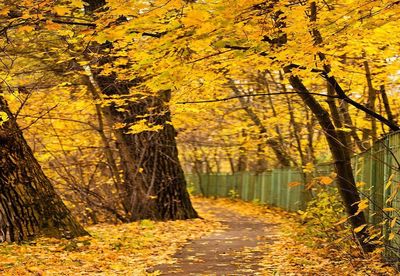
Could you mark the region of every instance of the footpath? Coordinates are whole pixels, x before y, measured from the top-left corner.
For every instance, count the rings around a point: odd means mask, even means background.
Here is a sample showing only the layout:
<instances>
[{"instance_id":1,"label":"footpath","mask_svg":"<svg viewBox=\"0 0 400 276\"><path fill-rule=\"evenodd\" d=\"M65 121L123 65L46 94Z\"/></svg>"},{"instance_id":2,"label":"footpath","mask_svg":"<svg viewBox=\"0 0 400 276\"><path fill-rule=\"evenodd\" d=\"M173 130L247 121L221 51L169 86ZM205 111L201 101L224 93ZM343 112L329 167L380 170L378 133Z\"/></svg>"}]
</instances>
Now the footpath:
<instances>
[{"instance_id":1,"label":"footpath","mask_svg":"<svg viewBox=\"0 0 400 276\"><path fill-rule=\"evenodd\" d=\"M204 214L208 220L216 220L220 222L221 227L209 234L190 241L173 255L174 262L153 267L151 271L158 275L298 275L400 275L392 268L382 262L379 254L364 256L354 251L351 246L345 248L324 239L313 237L305 225L302 225L296 216L279 210L255 204L225 199L216 200L203 198L194 199L194 204L200 215Z\"/></svg>"},{"instance_id":2,"label":"footpath","mask_svg":"<svg viewBox=\"0 0 400 276\"><path fill-rule=\"evenodd\" d=\"M193 241L187 245L174 256L177 260L176 264L166 265L161 265L155 268L161 271L161 275L177 275L204 274L208 275L212 274L225 275L261 275L265 270L261 265L264 255L259 246L267 244L273 245L277 225L273 223L267 223L259 219L253 217L241 215L236 212L219 207L214 207L203 202L202 206L198 209L204 210L215 215L222 224L223 228L215 232L200 239Z\"/></svg>"}]
</instances>

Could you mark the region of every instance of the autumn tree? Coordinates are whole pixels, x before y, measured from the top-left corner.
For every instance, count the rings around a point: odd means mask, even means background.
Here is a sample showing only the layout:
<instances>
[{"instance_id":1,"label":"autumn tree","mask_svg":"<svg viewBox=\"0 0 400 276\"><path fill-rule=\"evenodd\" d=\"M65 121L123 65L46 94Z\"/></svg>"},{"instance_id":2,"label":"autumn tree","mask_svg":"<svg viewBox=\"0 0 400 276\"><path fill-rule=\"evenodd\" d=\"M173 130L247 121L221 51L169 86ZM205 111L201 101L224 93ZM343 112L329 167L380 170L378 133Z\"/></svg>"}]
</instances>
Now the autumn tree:
<instances>
[{"instance_id":1,"label":"autumn tree","mask_svg":"<svg viewBox=\"0 0 400 276\"><path fill-rule=\"evenodd\" d=\"M3 92L8 80L2 77L0 99L0 112L1 116L0 125L0 198L0 226L1 232L0 241L20 241L42 235L61 238L71 238L88 234L76 220L71 216L70 212L54 189L48 178L44 174L23 136L19 127L5 100ZM11 54L12 43L7 35L15 31L15 27L25 23L14 19L20 17L22 13L18 11L14 12L11 7L5 7L1 4L2 34L2 40L1 75L4 76L10 73L14 60Z\"/></svg>"},{"instance_id":2,"label":"autumn tree","mask_svg":"<svg viewBox=\"0 0 400 276\"><path fill-rule=\"evenodd\" d=\"M70 73L84 74L84 84L89 92L96 101L96 108L102 112L110 126L115 130L114 135L118 151L118 158L114 160L114 156L110 149L110 143L101 130L102 123L99 116L99 127L87 123L91 128L98 131L104 144L104 149L115 179L120 201L126 214L122 216L114 209L102 203L96 206L111 212L124 221L144 218L165 219L181 219L197 217L196 213L191 205L187 191L183 171L179 163L175 139L176 133L170 121L168 101L170 96L168 90L159 90L152 94L140 88L137 94L131 93L131 88L136 90L138 82L134 80L120 80L122 68L116 69L111 77L106 72L107 67L115 60L114 55L120 51L107 52L111 46L109 42L91 43L82 56L81 47L78 54L72 50L80 47L71 28L76 24L62 17L68 12L78 13L83 19L84 15L80 7L84 2L76 1L72 3L62 3L53 10L44 4L39 9L47 19L43 20L31 16L28 3L22 3L23 11L12 13L19 32L35 31L31 26L35 25L37 34L49 33L46 38L60 36L59 44L43 44L32 47L25 56L29 59L42 58L47 54L47 60L53 60L59 58L55 65L48 63L48 70L52 71L56 66L60 75ZM82 200L93 203L93 195L99 195L76 184L74 178L67 172L68 186L83 196ZM87 18L96 19L98 9L106 3L102 1L90 1L86 7ZM98 54L102 55L98 64L93 63L89 66L82 66L81 61L98 60ZM60 69L60 65L71 66L75 69L71 72ZM114 21L113 14L102 14L103 19L108 16L110 21ZM83 23L77 27L94 27L93 23L87 24ZM70 51L64 53L65 42L69 43ZM5 11L14 11L11 4ZM108 29L99 32L99 38ZM45 54L40 52L39 47L46 50ZM74 121L72 117L63 119ZM121 180L120 169L123 173ZM59 46L61 51L56 52ZM57 164L62 166L58 159ZM67 54L76 55L72 57ZM99 105L100 100L103 104Z\"/></svg>"},{"instance_id":3,"label":"autumn tree","mask_svg":"<svg viewBox=\"0 0 400 276\"><path fill-rule=\"evenodd\" d=\"M18 126L3 97L0 97L0 113L1 117L0 126L0 187L1 191L0 210L0 230L1 228L0 240L12 242L25 240L40 235L55 237L73 238L78 236L87 235L87 233L82 227L71 215L69 211L55 191L51 183L45 175L26 142Z\"/></svg>"},{"instance_id":4,"label":"autumn tree","mask_svg":"<svg viewBox=\"0 0 400 276\"><path fill-rule=\"evenodd\" d=\"M179 162L175 137L176 132L171 122L171 117L168 104L171 91L164 88L154 92L145 91L149 89L141 87L141 80L135 76L135 72L131 71L132 75L124 79L117 68L106 73L103 69L88 69L91 75L90 83L93 94L98 98L107 97L111 100L107 107L103 108L104 114L115 127L115 136L123 173L125 198L123 204L129 220L148 219L185 219L198 217L192 206L186 188L186 183L183 171ZM89 49L99 61L95 68L108 68L115 60L114 56L118 56L118 51L114 50L111 41L107 41L100 43L92 43ZM104 20L109 14L101 8L108 4L104 1L87 1L86 13L95 18L99 16ZM119 27L127 21L122 12L116 22L109 22ZM130 68L129 60L126 65L121 67Z\"/></svg>"}]
</instances>

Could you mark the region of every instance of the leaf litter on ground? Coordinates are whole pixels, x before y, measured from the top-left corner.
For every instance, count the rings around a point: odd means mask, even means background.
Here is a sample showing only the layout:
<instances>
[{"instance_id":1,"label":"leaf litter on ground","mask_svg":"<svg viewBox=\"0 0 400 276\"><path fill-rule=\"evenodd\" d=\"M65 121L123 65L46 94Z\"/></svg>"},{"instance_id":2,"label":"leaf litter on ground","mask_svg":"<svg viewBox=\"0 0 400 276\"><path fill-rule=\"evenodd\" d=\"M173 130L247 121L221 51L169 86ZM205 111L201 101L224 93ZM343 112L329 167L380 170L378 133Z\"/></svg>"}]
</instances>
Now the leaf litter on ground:
<instances>
[{"instance_id":1,"label":"leaf litter on ground","mask_svg":"<svg viewBox=\"0 0 400 276\"><path fill-rule=\"evenodd\" d=\"M181 248L191 240L200 238L212 232L223 231L224 227L213 213L201 207L209 204L237 212L242 215L253 217L275 225L266 232L267 237L260 237L261 245L250 250L258 250L264 254L262 264L263 270L262 275L397 275L396 270L382 262L379 254L372 254L365 257L353 256L347 252L342 252L333 244L307 234L297 215L285 212L279 209L237 200L220 199L193 198L194 203L203 219L197 219L182 221L170 221L158 222L147 220L131 223L114 225L108 224L102 224L86 227L92 237L83 237L71 240L43 238L20 244L6 243L0 244L0 275L156 275L160 273L151 269L156 265L175 262L173 256ZM247 250L238 253L245 259Z\"/></svg>"},{"instance_id":2,"label":"leaf litter on ground","mask_svg":"<svg viewBox=\"0 0 400 276\"><path fill-rule=\"evenodd\" d=\"M103 224L86 227L92 237L82 237L70 240L63 239L41 238L21 244L9 243L0 244L0 275L7 275L142 275L157 274L145 271L159 263L173 262L172 255L187 242L200 237L220 227L216 219L210 214L201 211L202 219L183 220L158 222L147 220L119 225Z\"/></svg>"}]
</instances>

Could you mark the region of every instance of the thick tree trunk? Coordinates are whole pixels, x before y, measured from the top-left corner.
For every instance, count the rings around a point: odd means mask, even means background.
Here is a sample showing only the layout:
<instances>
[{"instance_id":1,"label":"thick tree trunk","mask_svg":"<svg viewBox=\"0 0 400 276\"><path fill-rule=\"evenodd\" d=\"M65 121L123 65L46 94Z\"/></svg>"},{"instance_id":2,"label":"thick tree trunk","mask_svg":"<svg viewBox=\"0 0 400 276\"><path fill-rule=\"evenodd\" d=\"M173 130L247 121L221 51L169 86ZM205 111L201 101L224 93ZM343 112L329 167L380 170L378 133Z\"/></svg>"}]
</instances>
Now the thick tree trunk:
<instances>
[{"instance_id":1,"label":"thick tree trunk","mask_svg":"<svg viewBox=\"0 0 400 276\"><path fill-rule=\"evenodd\" d=\"M178 152L175 139L176 131L170 123L170 114L167 103L161 100L161 98L150 98L136 102L132 102L126 107L126 112L120 112L113 109L113 114L118 116L120 122L126 123L127 127L117 130L117 145L121 154L127 197L126 205L129 209L130 220L147 219L155 219L159 220L172 219L183 219L196 218L197 214L191 204L186 187L185 177L178 158ZM145 131L134 134L130 134L129 126L140 120L142 115L152 113L147 119L149 123L164 127L159 131Z\"/></svg>"},{"instance_id":2,"label":"thick tree trunk","mask_svg":"<svg viewBox=\"0 0 400 276\"><path fill-rule=\"evenodd\" d=\"M124 181L123 190L124 200L123 204L127 215L127 219L131 221L145 219L165 220L170 219L187 219L199 217L191 204L182 167L179 162L176 141L176 132L171 123L171 118L168 104L170 91L165 91L156 96L149 96L145 99L131 101L127 98L125 108L120 108L114 104L104 107L103 111L108 120L113 123L121 123L126 126L115 130L116 143L120 156L120 164ZM105 96L123 96L129 93L129 87L133 83L124 83L116 81L113 77L106 77L94 74L91 80L93 82L91 88L94 93L99 93ZM157 131L143 131L139 133L130 133L130 127L146 117L146 123L163 127Z\"/></svg>"},{"instance_id":3,"label":"thick tree trunk","mask_svg":"<svg viewBox=\"0 0 400 276\"><path fill-rule=\"evenodd\" d=\"M107 96L125 101L123 108L114 103L103 108L103 112L111 123L123 123L125 127L115 129L116 143L120 154L121 164L124 179L125 199L124 206L127 211L128 220L152 219L159 220L196 218L198 216L191 203L189 195L186 189L186 183L182 167L179 161L176 140L176 132L171 123L168 103L170 96L170 91L160 91L159 95L150 95L144 98L143 95L138 95L139 100L130 94L130 88L140 84L140 80L119 81L115 72L108 76L102 76L99 69L91 75L92 88L102 97ZM97 65L100 67L113 59L111 54L112 44L108 42L102 45L93 44L91 47L94 53L102 54ZM147 120L145 124L152 124L163 127L157 131L144 131L137 133L130 133L130 128L143 119ZM85 11L90 15L105 4L105 0L86 0ZM120 16L121 21L126 20Z\"/></svg>"},{"instance_id":4,"label":"thick tree trunk","mask_svg":"<svg viewBox=\"0 0 400 276\"><path fill-rule=\"evenodd\" d=\"M0 125L0 242L6 241L11 242L25 240L37 236L42 235L60 238L62 237L71 238L89 234L76 221L71 215L69 211L55 191L47 177L46 177L28 145L27 144L4 99L0 96L0 112L4 112L8 115L9 119Z\"/></svg>"}]
</instances>

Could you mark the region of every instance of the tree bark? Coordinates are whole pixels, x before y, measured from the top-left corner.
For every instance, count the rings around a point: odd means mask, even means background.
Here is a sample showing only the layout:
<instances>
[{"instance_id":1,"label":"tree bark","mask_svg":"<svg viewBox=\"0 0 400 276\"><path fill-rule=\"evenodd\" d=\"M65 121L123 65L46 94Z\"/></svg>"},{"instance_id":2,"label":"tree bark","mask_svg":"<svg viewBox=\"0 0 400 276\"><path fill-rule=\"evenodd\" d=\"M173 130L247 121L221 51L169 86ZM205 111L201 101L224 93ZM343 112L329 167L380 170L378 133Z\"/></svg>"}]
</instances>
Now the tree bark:
<instances>
[{"instance_id":1,"label":"tree bark","mask_svg":"<svg viewBox=\"0 0 400 276\"><path fill-rule=\"evenodd\" d=\"M153 114L148 118L149 122L162 126L163 129L156 131L145 131L135 134L129 134L129 129L125 128L118 130L117 141L120 152L126 153L123 157L125 183L127 186L128 203L131 220L144 219L156 219L160 220L171 219L186 219L198 217L191 204L186 187L185 177L178 158L178 152L175 139L176 135L176 131L170 122L170 114L167 102L159 98L150 98L140 102L130 103L123 115L120 112L120 118L125 122L133 123L139 120L141 115L145 115L149 112L149 108L153 108Z\"/></svg>"},{"instance_id":2,"label":"tree bark","mask_svg":"<svg viewBox=\"0 0 400 276\"><path fill-rule=\"evenodd\" d=\"M44 174L22 134L4 99L0 96L0 112L5 112L8 116L8 120L0 125L0 241L17 242L42 235L59 238L71 238L88 234L78 222L71 216L70 212L56 193L52 185L49 180Z\"/></svg>"},{"instance_id":3,"label":"tree bark","mask_svg":"<svg viewBox=\"0 0 400 276\"><path fill-rule=\"evenodd\" d=\"M372 81L372 76L370 68L368 61L365 60L363 63L368 87L368 97L366 106L371 110L371 111L376 112L375 108L376 94L376 90L373 86ZM371 129L366 128L364 131L369 137L367 138L372 138L372 142L375 142L377 139L377 132L376 121L372 116L366 115L366 119L371 121ZM365 52L363 52L363 58L366 58Z\"/></svg>"},{"instance_id":4,"label":"tree bark","mask_svg":"<svg viewBox=\"0 0 400 276\"><path fill-rule=\"evenodd\" d=\"M387 114L388 120L394 124L396 124L390 105L384 85L381 85L380 88L380 95L381 95L385 110L386 114Z\"/></svg>"},{"instance_id":5,"label":"tree bark","mask_svg":"<svg viewBox=\"0 0 400 276\"><path fill-rule=\"evenodd\" d=\"M248 166L248 157L246 149L242 144L239 148L239 152L238 157L236 171L239 172L244 172L247 170ZM246 138L247 134L245 130L242 130L242 136Z\"/></svg>"},{"instance_id":6,"label":"tree bark","mask_svg":"<svg viewBox=\"0 0 400 276\"><path fill-rule=\"evenodd\" d=\"M114 130L117 146L120 156L120 166L123 173L124 185L124 207L127 213L128 220L152 219L159 220L196 218L198 216L191 204L183 171L178 158L178 152L175 138L177 133L171 123L171 118L168 103L170 96L170 91L163 91L157 96L149 96L145 99L139 100L127 100L124 109L112 104L103 108L104 115L113 123L123 123L125 127ZM91 89L99 89L102 96L123 96L129 93L129 87L132 83L117 82L113 76L104 77L94 73L91 80L95 82ZM147 123L162 126L162 130L154 131L145 131L138 133L130 134L130 127L143 118L145 115Z\"/></svg>"}]
</instances>

